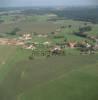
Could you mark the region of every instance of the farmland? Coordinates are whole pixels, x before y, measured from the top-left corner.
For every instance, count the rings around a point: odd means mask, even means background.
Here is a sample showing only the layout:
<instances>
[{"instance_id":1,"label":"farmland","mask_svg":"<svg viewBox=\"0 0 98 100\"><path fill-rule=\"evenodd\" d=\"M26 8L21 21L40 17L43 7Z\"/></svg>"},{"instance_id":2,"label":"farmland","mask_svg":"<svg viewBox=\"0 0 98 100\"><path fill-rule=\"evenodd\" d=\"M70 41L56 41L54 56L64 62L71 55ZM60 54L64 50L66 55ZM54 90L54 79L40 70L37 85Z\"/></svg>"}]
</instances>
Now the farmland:
<instances>
[{"instance_id":1,"label":"farmland","mask_svg":"<svg viewBox=\"0 0 98 100\"><path fill-rule=\"evenodd\" d=\"M28 57L30 53L27 51L22 50L18 48L13 47L1 47L0 50L2 57L0 57L0 61L3 62L5 61L5 63L1 66L0 71L0 99L3 100L47 100L58 100L60 99L65 100L65 98L68 100L92 100L93 98L96 100L98 99L97 89L98 87L98 72L97 74L98 65L97 63L98 55L81 55L83 56L77 55L67 55L64 57L60 56L58 57L42 58L38 58L34 60L29 60ZM7 49L9 48L10 48L8 52ZM2 52L7 52L6 54Z\"/></svg>"},{"instance_id":2,"label":"farmland","mask_svg":"<svg viewBox=\"0 0 98 100\"><path fill-rule=\"evenodd\" d=\"M10 12L4 12L5 14L0 13L1 14L0 19L0 100L98 100L98 44L98 24L86 21L76 20L69 18L69 19L58 15L57 13L58 11L45 10L41 9L41 11L35 10L19 11L18 14L15 10L14 13ZM84 47L87 51L82 54L80 49ZM97 47L93 49L88 47L87 46ZM37 51L37 55L33 55L35 49L36 53ZM56 50L60 51L60 52L54 52ZM44 51L47 51L45 56ZM47 54L48 51L50 55ZM63 52L61 55L59 54Z\"/></svg>"}]
</instances>

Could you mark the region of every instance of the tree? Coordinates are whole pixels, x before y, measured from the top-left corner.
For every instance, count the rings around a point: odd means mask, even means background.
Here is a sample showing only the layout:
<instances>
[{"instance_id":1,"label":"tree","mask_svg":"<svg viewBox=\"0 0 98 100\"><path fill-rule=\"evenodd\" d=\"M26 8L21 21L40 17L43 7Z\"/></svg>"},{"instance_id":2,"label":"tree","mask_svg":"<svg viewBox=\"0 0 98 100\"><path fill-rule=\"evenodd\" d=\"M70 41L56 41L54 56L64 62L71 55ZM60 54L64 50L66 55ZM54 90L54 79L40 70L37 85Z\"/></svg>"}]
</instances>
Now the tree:
<instances>
[{"instance_id":1,"label":"tree","mask_svg":"<svg viewBox=\"0 0 98 100\"><path fill-rule=\"evenodd\" d=\"M90 26L86 26L84 27L80 27L79 30L81 32L91 31L92 29L92 27Z\"/></svg>"},{"instance_id":2,"label":"tree","mask_svg":"<svg viewBox=\"0 0 98 100\"><path fill-rule=\"evenodd\" d=\"M16 27L17 28L14 28L11 32L5 33L11 35L16 35L17 32L21 30L20 29Z\"/></svg>"},{"instance_id":3,"label":"tree","mask_svg":"<svg viewBox=\"0 0 98 100\"><path fill-rule=\"evenodd\" d=\"M88 34L84 32L74 32L74 34L81 37L85 37L86 38Z\"/></svg>"},{"instance_id":4,"label":"tree","mask_svg":"<svg viewBox=\"0 0 98 100\"><path fill-rule=\"evenodd\" d=\"M67 37L64 37L64 42L67 42Z\"/></svg>"},{"instance_id":5,"label":"tree","mask_svg":"<svg viewBox=\"0 0 98 100\"><path fill-rule=\"evenodd\" d=\"M73 25L68 25L69 28L73 27L71 26Z\"/></svg>"}]
</instances>

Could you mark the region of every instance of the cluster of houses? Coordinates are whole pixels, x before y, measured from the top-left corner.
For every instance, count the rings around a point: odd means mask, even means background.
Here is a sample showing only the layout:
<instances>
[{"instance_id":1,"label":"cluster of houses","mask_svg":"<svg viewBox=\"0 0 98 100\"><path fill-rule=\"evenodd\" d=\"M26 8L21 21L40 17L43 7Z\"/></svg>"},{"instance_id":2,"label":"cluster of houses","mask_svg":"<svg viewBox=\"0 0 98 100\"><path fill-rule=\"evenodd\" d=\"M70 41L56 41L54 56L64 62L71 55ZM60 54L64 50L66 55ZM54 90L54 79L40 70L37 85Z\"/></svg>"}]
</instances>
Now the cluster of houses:
<instances>
[{"instance_id":1,"label":"cluster of houses","mask_svg":"<svg viewBox=\"0 0 98 100\"><path fill-rule=\"evenodd\" d=\"M18 38L12 38L14 39L10 38L12 39L8 38L0 38L0 45L7 45L16 46L20 46L26 49L32 49L32 50L36 48L36 45L40 44L36 42L32 42L32 43L28 45L26 42L27 41L32 40L32 35L30 34L26 34L28 33L24 34ZM51 43L47 41L42 44L45 46L49 46ZM42 36L43 35L38 35L38 37L42 37ZM43 37L48 37L46 35L44 36Z\"/></svg>"},{"instance_id":2,"label":"cluster of houses","mask_svg":"<svg viewBox=\"0 0 98 100\"><path fill-rule=\"evenodd\" d=\"M0 45L6 45L19 46L24 46L25 44L25 40L31 39L33 38L29 35L31 34L25 34L21 37L18 38L20 39L15 38L11 39L13 38L9 39L11 38L0 38Z\"/></svg>"},{"instance_id":3,"label":"cluster of houses","mask_svg":"<svg viewBox=\"0 0 98 100\"><path fill-rule=\"evenodd\" d=\"M32 40L32 35L27 33L26 33L24 34L18 38L12 38L14 39L10 38L12 39L4 38L0 38L0 45L7 45L16 46L20 46L26 49L32 49L32 50L36 49L36 46L40 43L36 42L32 42L29 44L25 43L30 40L31 42ZM70 41L66 43L63 43L63 46L65 46L72 49L75 48L78 43L76 42L78 41ZM45 46L49 46L47 47L51 46L55 48L53 49L58 49L56 48L60 49L62 45L62 44L59 45L55 44L54 45L49 41L45 41L47 42L43 42L42 45ZM38 37L47 37L47 35L38 35ZM95 46L96 46L97 49L98 47L98 41L96 40L97 41ZM87 47L89 45L87 42ZM83 43L84 42L80 43L83 44Z\"/></svg>"}]
</instances>

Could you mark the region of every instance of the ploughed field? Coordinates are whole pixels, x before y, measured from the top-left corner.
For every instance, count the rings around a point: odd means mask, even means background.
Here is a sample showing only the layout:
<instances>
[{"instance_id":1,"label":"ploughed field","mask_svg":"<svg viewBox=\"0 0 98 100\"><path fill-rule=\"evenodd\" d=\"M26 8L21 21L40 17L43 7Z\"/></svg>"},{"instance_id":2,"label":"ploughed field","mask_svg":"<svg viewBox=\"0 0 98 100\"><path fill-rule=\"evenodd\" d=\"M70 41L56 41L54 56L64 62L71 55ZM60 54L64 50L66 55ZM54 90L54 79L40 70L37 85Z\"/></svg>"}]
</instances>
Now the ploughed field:
<instances>
[{"instance_id":1,"label":"ploughed field","mask_svg":"<svg viewBox=\"0 0 98 100\"><path fill-rule=\"evenodd\" d=\"M47 58L45 57L38 57L32 60L28 59L28 58L31 53L31 51L24 50L20 48L16 47L6 46L0 46L0 100L98 100L98 56L97 54L93 55L74 55L68 54L65 56L55 56Z\"/></svg>"}]
</instances>

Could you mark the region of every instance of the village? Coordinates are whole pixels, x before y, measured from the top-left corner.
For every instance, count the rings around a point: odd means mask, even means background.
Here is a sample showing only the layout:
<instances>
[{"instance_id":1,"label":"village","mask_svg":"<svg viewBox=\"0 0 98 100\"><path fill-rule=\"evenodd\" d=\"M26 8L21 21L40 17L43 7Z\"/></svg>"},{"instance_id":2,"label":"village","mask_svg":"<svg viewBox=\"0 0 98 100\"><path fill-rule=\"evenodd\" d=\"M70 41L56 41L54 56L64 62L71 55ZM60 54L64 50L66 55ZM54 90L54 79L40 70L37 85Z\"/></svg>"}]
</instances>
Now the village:
<instances>
[{"instance_id":1,"label":"village","mask_svg":"<svg viewBox=\"0 0 98 100\"><path fill-rule=\"evenodd\" d=\"M91 54L89 53L93 53L98 50L98 39L94 37L88 37L92 40L95 41L94 45L92 45L86 40L80 41L82 42L72 41L65 41L62 43L52 43L52 39L51 41L46 41L41 43L39 42L33 42L32 39L32 34L27 33L23 33L25 34L22 34L22 36L20 36L17 38L0 38L0 45L5 45L16 46L20 47L24 49L31 50L39 50L40 52L40 47L41 45L44 51L44 48L48 48L45 50L47 50L54 54L58 54L62 53L62 49L63 51L68 48L71 49L76 49L80 50L80 52ZM46 34L39 34L36 36L37 38L40 37L47 38L49 36ZM54 34L58 34L57 32Z\"/></svg>"}]
</instances>

